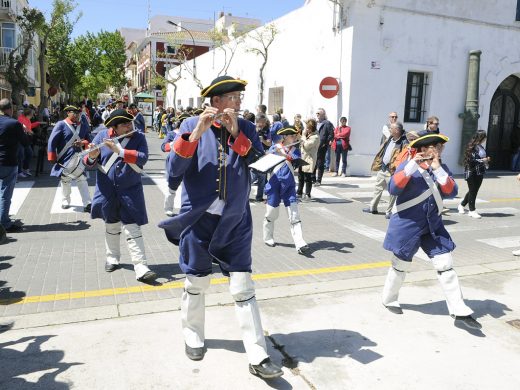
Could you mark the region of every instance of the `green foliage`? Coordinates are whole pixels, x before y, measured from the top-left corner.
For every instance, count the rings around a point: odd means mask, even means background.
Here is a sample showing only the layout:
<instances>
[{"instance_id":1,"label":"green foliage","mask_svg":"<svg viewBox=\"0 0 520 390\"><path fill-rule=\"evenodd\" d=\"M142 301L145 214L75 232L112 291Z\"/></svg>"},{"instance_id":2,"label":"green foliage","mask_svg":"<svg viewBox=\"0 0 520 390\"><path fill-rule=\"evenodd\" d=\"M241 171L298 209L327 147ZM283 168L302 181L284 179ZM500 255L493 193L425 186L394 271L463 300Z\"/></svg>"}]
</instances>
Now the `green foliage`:
<instances>
[{"instance_id":1,"label":"green foliage","mask_svg":"<svg viewBox=\"0 0 520 390\"><path fill-rule=\"evenodd\" d=\"M95 97L99 93L107 91L112 87L119 91L126 83L126 79L124 75L124 65L126 60L124 39L118 31L114 32L102 31L96 34L88 33L75 39L70 48L69 56L74 60L74 70L79 79L73 90L74 96L79 97L85 95Z\"/></svg>"},{"instance_id":2,"label":"green foliage","mask_svg":"<svg viewBox=\"0 0 520 390\"><path fill-rule=\"evenodd\" d=\"M78 82L78 78L75 73L74 60L71 56L71 36L74 26L82 15L81 12L71 19L71 14L78 5L71 0L54 0L53 5L53 9L50 20L47 24L42 32L42 40L45 44L47 53L46 58L48 65L48 70L51 85L62 88L65 92L70 93L71 91Z\"/></svg>"},{"instance_id":3,"label":"green foliage","mask_svg":"<svg viewBox=\"0 0 520 390\"><path fill-rule=\"evenodd\" d=\"M10 83L12 91L12 98L17 105L21 105L21 93L28 90L27 67L27 62L31 49L36 49L35 41L34 39L36 32L45 22L43 14L38 9L33 9L25 8L21 15L17 16L17 23L21 32L21 42L17 42L17 46L9 55L5 79Z\"/></svg>"}]
</instances>

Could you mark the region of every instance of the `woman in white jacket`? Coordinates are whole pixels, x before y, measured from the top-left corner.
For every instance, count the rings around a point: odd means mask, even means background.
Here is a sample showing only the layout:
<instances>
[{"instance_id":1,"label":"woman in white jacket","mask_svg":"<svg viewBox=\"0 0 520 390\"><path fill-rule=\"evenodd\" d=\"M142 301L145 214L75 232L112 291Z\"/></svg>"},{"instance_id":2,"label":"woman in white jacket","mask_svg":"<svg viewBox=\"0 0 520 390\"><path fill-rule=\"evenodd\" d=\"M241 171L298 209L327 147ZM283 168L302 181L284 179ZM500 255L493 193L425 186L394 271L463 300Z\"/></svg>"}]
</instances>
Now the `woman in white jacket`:
<instances>
[{"instance_id":1,"label":"woman in white jacket","mask_svg":"<svg viewBox=\"0 0 520 390\"><path fill-rule=\"evenodd\" d=\"M302 135L300 144L302 159L307 165L300 166L298 172L298 186L297 195L303 200L310 200L311 196L312 182L312 174L315 167L320 140L317 131L317 124L315 119L308 119L306 122L306 127ZM303 190L304 184L305 182L305 195L303 195Z\"/></svg>"}]
</instances>

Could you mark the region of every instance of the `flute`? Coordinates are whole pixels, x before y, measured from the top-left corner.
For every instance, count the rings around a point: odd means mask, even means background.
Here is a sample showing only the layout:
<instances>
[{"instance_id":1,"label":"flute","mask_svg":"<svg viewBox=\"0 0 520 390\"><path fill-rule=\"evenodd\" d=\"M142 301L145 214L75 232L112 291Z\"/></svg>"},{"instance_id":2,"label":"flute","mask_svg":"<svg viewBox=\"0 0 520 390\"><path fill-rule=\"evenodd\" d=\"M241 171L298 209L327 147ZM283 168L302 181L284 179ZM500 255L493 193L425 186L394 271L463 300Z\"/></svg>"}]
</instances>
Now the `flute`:
<instances>
[{"instance_id":1,"label":"flute","mask_svg":"<svg viewBox=\"0 0 520 390\"><path fill-rule=\"evenodd\" d=\"M220 112L222 113L219 113L215 115L213 115L213 119L216 120L220 118L226 114L224 112ZM239 113L244 111L243 110L236 110L235 113Z\"/></svg>"},{"instance_id":2,"label":"flute","mask_svg":"<svg viewBox=\"0 0 520 390\"><path fill-rule=\"evenodd\" d=\"M98 150L99 149L104 146L106 146L104 143L104 142L85 150L82 152L81 153L82 155L86 155L92 151ZM132 134L133 133L137 131L138 130L134 128L133 130L127 133L111 138L105 139L108 140L112 140L112 141L121 139Z\"/></svg>"}]
</instances>

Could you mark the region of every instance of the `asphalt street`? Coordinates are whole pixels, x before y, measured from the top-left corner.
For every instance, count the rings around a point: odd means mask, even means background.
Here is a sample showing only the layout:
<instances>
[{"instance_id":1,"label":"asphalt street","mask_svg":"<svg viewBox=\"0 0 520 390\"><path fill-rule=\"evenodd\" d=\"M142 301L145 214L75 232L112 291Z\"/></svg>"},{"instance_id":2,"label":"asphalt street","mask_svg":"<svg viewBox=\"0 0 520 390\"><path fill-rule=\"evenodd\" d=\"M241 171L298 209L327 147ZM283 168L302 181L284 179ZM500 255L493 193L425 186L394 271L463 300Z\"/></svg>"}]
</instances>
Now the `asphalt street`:
<instances>
[{"instance_id":1,"label":"asphalt street","mask_svg":"<svg viewBox=\"0 0 520 390\"><path fill-rule=\"evenodd\" d=\"M381 247L388 221L384 217L385 201L379 204L380 215L363 214L362 209L370 199L374 183L374 177L325 177L321 187L313 189L313 201L300 203L304 237L311 247L309 256L298 255L291 240L288 220L282 212L275 227L276 248L265 247L260 236L265 205L251 202L254 223L253 268L265 326L274 360L285 365L285 376L268 387L301 389L389 388L517 389L520 378L514 363L519 361L520 309L518 298L520 261L510 253L520 246L519 183L510 172L490 172L485 179L476 204L482 220L459 214L455 208L468 187L458 176L459 198L444 203L451 210L443 219L457 246L453 256L466 299L484 326L477 334L452 326L432 266L419 253L403 292L405 315L399 317L387 312L378 301L391 255ZM136 282L127 251L123 250L123 268L110 274L104 272L104 225L81 211L78 189L73 189L73 209L61 210L58 181L45 175L19 180L10 212L25 223L25 232L10 235L0 249L0 356L10 363L0 368L0 388L134 388L199 388L202 382L219 389L267 388L266 383L248 374L226 280L216 267L209 293L208 328L212 330L210 352L201 363L190 362L184 357L178 308L184 278L177 265L178 249L167 241L156 225L164 216L162 205L166 184L163 174L164 159L156 133L148 133L150 159L143 179L150 223L143 228L149 266L159 274L159 283L153 287ZM117 364L117 376L106 371Z\"/></svg>"}]
</instances>

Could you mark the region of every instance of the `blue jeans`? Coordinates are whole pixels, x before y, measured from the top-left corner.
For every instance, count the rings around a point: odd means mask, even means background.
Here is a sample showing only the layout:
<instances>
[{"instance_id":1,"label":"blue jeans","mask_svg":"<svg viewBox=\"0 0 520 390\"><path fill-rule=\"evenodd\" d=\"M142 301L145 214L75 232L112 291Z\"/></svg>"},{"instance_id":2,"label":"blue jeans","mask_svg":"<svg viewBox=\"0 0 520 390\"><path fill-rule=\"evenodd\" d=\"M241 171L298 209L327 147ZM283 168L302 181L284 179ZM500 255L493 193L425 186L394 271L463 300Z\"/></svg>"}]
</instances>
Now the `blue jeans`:
<instances>
[{"instance_id":1,"label":"blue jeans","mask_svg":"<svg viewBox=\"0 0 520 390\"><path fill-rule=\"evenodd\" d=\"M259 201L263 200L264 190L266 184L267 178L267 174L261 172L251 171L252 180L253 182L256 178L257 180L257 193L255 198L258 202Z\"/></svg>"},{"instance_id":2,"label":"blue jeans","mask_svg":"<svg viewBox=\"0 0 520 390\"><path fill-rule=\"evenodd\" d=\"M26 170L29 169L30 162L33 156L33 154L32 145L23 146L19 145L18 150L18 171L21 172L22 170Z\"/></svg>"},{"instance_id":3,"label":"blue jeans","mask_svg":"<svg viewBox=\"0 0 520 390\"><path fill-rule=\"evenodd\" d=\"M18 166L0 166L0 223L3 227L7 229L12 225L12 221L9 217L9 211L16 181L17 177L18 170Z\"/></svg>"},{"instance_id":4,"label":"blue jeans","mask_svg":"<svg viewBox=\"0 0 520 390\"><path fill-rule=\"evenodd\" d=\"M347 158L348 150L344 150L342 146L341 142L337 142L336 147L336 173L339 173L340 159L341 158L343 164L342 165L341 173L346 174L347 160Z\"/></svg>"}]
</instances>

